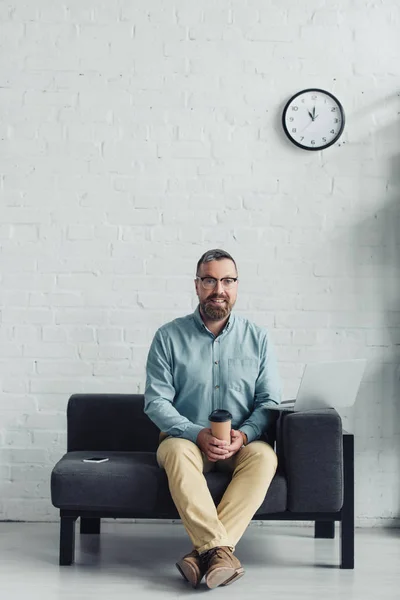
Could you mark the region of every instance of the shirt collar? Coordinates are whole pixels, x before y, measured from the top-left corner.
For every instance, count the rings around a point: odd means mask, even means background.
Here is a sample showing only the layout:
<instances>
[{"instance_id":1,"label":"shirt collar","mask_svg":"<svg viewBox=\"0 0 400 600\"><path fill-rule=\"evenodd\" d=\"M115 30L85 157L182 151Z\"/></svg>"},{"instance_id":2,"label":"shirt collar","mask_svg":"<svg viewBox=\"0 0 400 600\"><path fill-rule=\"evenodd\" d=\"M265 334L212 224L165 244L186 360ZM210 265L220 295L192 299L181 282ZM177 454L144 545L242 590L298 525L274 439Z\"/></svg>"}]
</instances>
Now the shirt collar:
<instances>
[{"instance_id":1,"label":"shirt collar","mask_svg":"<svg viewBox=\"0 0 400 600\"><path fill-rule=\"evenodd\" d=\"M200 306L199 304L193 314L193 317L196 324L200 331L201 330L208 330L201 316L200 311ZM232 329L235 320L235 316L231 311L228 321L223 329L220 334L221 335L225 332L227 332Z\"/></svg>"}]
</instances>

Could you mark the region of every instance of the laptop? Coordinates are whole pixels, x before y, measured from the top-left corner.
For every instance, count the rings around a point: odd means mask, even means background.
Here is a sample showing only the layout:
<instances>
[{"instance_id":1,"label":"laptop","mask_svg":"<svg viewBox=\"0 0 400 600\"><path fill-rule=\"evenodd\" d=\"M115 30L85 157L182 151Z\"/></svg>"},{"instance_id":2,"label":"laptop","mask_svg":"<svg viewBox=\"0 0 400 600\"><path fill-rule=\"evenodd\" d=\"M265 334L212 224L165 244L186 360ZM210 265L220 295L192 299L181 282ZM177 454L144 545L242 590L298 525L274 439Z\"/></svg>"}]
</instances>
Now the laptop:
<instances>
[{"instance_id":1,"label":"laptop","mask_svg":"<svg viewBox=\"0 0 400 600\"><path fill-rule=\"evenodd\" d=\"M312 363L306 364L297 395L296 399L283 401L280 405L267 407L277 410L302 411L323 408L340 408L351 407L355 402L367 362L364 358L351 360L320 363Z\"/></svg>"}]
</instances>

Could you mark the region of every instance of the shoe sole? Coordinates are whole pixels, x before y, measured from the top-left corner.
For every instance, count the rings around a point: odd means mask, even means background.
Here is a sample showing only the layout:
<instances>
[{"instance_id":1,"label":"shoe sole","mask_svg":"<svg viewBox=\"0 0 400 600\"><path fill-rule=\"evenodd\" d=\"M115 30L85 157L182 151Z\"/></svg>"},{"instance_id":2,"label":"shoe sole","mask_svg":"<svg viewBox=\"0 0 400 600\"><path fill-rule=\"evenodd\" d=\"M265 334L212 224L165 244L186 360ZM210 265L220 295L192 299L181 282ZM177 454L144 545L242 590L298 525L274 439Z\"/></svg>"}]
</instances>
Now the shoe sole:
<instances>
[{"instance_id":1,"label":"shoe sole","mask_svg":"<svg viewBox=\"0 0 400 600\"><path fill-rule=\"evenodd\" d=\"M176 563L176 567L184 579L195 589L197 588L200 582L197 577L197 575L194 568L191 567L191 565L185 562L180 563Z\"/></svg>"},{"instance_id":2,"label":"shoe sole","mask_svg":"<svg viewBox=\"0 0 400 600\"><path fill-rule=\"evenodd\" d=\"M239 568L241 569L237 569L237 570L235 573L229 580L222 584L220 585L225 586L229 585L232 583L243 576L245 572L243 568Z\"/></svg>"},{"instance_id":3,"label":"shoe sole","mask_svg":"<svg viewBox=\"0 0 400 600\"><path fill-rule=\"evenodd\" d=\"M237 569L222 569L216 569L207 577L206 575L206 583L209 589L213 589L219 586L224 586L229 585L244 575L244 569L241 567Z\"/></svg>"}]
</instances>

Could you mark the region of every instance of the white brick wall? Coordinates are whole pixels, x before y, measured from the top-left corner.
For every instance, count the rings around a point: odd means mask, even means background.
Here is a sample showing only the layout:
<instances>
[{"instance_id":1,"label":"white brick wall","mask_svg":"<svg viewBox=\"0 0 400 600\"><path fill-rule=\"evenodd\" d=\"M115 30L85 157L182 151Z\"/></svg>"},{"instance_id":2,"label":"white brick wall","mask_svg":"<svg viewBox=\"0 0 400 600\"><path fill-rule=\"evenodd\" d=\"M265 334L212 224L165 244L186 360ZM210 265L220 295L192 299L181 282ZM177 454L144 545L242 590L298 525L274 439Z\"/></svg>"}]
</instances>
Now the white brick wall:
<instances>
[{"instance_id":1,"label":"white brick wall","mask_svg":"<svg viewBox=\"0 0 400 600\"><path fill-rule=\"evenodd\" d=\"M65 452L65 406L71 392L143 392L145 357L155 329L165 321L192 311L197 304L192 282L196 261L207 248L221 246L237 258L241 280L237 311L272 329L287 397L295 395L306 361L362 357L370 361L355 408L342 415L357 436L357 516L360 523L392 522L399 514L400 401L399 364L400 299L399 216L399 3L374 0L325 0L308 7L295 0L204 0L149 0L143 4L123 0L11 0L0 5L0 318L0 519L51 520L58 516L49 501L49 475L54 462ZM280 124L281 109L290 95L312 85L335 92L346 107L347 125L340 143L319 154L300 151L285 140Z\"/></svg>"}]
</instances>

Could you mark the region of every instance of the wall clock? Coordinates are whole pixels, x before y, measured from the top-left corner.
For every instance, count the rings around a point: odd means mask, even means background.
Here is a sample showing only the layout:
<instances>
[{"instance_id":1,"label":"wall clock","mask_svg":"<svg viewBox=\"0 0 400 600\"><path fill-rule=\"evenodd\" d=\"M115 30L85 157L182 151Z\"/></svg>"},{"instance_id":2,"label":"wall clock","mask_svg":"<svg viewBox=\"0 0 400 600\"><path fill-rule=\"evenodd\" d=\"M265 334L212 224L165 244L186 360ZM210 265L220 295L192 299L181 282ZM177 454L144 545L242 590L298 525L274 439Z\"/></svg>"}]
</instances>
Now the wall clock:
<instances>
[{"instance_id":1,"label":"wall clock","mask_svg":"<svg viewBox=\"0 0 400 600\"><path fill-rule=\"evenodd\" d=\"M290 141L300 148L308 150L322 150L334 144L342 134L345 123L344 109L338 99L332 93L316 88L311 88L300 91L290 98L283 111L282 118L283 128Z\"/></svg>"}]
</instances>

